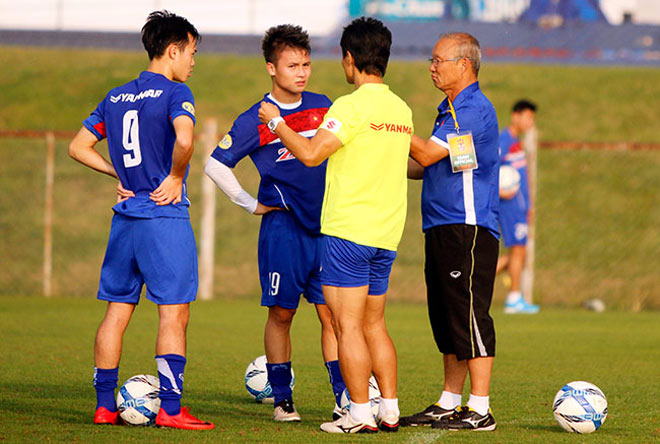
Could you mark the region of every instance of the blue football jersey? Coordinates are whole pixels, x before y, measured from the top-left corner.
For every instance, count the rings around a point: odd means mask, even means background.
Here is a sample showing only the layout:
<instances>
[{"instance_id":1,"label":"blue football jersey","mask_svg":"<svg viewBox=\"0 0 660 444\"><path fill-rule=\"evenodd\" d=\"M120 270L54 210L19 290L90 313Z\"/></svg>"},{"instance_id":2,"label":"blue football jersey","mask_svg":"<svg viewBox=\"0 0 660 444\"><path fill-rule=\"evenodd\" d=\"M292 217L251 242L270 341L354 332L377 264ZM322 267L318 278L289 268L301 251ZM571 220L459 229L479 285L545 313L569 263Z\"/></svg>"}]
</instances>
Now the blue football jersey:
<instances>
[{"instance_id":1,"label":"blue football jersey","mask_svg":"<svg viewBox=\"0 0 660 444\"><path fill-rule=\"evenodd\" d=\"M529 208L529 192L526 156L523 148L520 139L512 136L508 128L505 128L500 135L501 163L503 165L508 165L517 169L520 175L520 189L518 193L523 199L525 208Z\"/></svg>"},{"instance_id":2,"label":"blue football jersey","mask_svg":"<svg viewBox=\"0 0 660 444\"><path fill-rule=\"evenodd\" d=\"M499 170L500 164L498 123L494 107L479 88L479 83L475 82L460 92L453 102L458 122L461 130L470 130L473 137L478 165L477 169L453 173L449 156L425 168L424 172L422 194L422 215L424 232L437 225L459 224L478 225L488 229L495 237L499 238L498 220L499 216ZM449 111L448 99L445 99L438 108L438 113L431 138L436 143L448 149L447 135L455 132L454 120Z\"/></svg>"},{"instance_id":3,"label":"blue football jersey","mask_svg":"<svg viewBox=\"0 0 660 444\"><path fill-rule=\"evenodd\" d=\"M136 196L114 206L115 212L128 216L145 218L160 217L189 217L187 207L191 204L187 196L186 187L187 169L183 184L182 203L159 206L149 198L149 193L155 190L170 172L172 163L172 156L176 135L172 121L182 115L188 116L195 122L193 94L185 84L172 81L160 74L144 71L138 78L109 92L83 124L90 131L100 140L107 137L110 159L124 187L134 192Z\"/></svg>"},{"instance_id":4,"label":"blue football jersey","mask_svg":"<svg viewBox=\"0 0 660 444\"><path fill-rule=\"evenodd\" d=\"M314 233L320 233L320 217L325 185L326 162L316 167L307 167L294 157L276 135L271 133L265 124L261 123L258 116L261 101L255 104L236 119L230 131L220 142L212 154L213 158L232 168L243 158L249 155L261 177L258 194L258 201L265 205L283 208L292 211L303 227ZM301 101L291 105L277 104L268 93L263 100L275 104L278 108L287 125L300 134L309 138L314 136L332 102L326 96L303 91Z\"/></svg>"}]
</instances>

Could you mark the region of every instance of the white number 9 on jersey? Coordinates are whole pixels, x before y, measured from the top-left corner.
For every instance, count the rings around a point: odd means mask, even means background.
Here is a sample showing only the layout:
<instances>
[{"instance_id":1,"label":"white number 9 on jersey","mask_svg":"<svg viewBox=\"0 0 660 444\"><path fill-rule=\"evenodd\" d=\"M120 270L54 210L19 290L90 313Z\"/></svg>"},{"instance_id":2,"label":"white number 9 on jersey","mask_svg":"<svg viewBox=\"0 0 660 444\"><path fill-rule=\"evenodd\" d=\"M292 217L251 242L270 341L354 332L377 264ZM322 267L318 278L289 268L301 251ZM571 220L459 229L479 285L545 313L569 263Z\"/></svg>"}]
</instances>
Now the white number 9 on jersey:
<instances>
[{"instance_id":1,"label":"white number 9 on jersey","mask_svg":"<svg viewBox=\"0 0 660 444\"><path fill-rule=\"evenodd\" d=\"M127 168L134 167L140 164L142 159L139 143L139 131L138 114L137 110L129 110L124 114L123 121L123 131L122 142L124 149L133 153L124 154L123 156L124 166Z\"/></svg>"}]
</instances>

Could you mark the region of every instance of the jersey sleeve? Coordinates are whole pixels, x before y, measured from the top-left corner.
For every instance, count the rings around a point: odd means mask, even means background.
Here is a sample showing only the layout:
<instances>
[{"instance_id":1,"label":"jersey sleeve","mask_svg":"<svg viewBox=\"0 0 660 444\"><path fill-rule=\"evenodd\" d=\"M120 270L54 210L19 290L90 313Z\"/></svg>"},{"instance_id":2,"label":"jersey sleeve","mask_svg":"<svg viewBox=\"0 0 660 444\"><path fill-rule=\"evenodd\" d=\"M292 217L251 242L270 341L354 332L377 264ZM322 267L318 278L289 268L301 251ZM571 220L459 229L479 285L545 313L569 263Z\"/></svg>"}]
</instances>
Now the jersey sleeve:
<instances>
[{"instance_id":1,"label":"jersey sleeve","mask_svg":"<svg viewBox=\"0 0 660 444\"><path fill-rule=\"evenodd\" d=\"M96 136L98 140L103 140L106 136L106 127L104 114L105 104L105 99L99 103L97 107L90 115L90 116L83 121L83 126L86 128Z\"/></svg>"},{"instance_id":2,"label":"jersey sleeve","mask_svg":"<svg viewBox=\"0 0 660 444\"><path fill-rule=\"evenodd\" d=\"M258 127L259 122L253 119L248 115L244 113L236 119L229 132L222 139L218 144L212 154L212 157L224 164L232 168L243 158L259 148L259 140L260 142Z\"/></svg>"},{"instance_id":3,"label":"jersey sleeve","mask_svg":"<svg viewBox=\"0 0 660 444\"><path fill-rule=\"evenodd\" d=\"M436 124L433 130L432 134L430 138L432 141L446 149L450 149L447 140L447 135L451 134L456 132L453 118L448 112L443 117L436 120Z\"/></svg>"},{"instance_id":4,"label":"jersey sleeve","mask_svg":"<svg viewBox=\"0 0 660 444\"><path fill-rule=\"evenodd\" d=\"M323 107L329 108L332 106L333 102L325 95L321 94L320 96L321 98L321 102Z\"/></svg>"},{"instance_id":5,"label":"jersey sleeve","mask_svg":"<svg viewBox=\"0 0 660 444\"><path fill-rule=\"evenodd\" d=\"M349 143L358 132L360 120L352 103L344 96L336 100L329 108L319 129L324 129L329 131L335 135L341 142L343 146Z\"/></svg>"},{"instance_id":6,"label":"jersey sleeve","mask_svg":"<svg viewBox=\"0 0 660 444\"><path fill-rule=\"evenodd\" d=\"M192 93L188 86L184 84L178 84L172 91L169 100L169 108L168 113L171 121L180 116L185 115L190 117L194 123L196 123L195 114L194 98Z\"/></svg>"}]
</instances>

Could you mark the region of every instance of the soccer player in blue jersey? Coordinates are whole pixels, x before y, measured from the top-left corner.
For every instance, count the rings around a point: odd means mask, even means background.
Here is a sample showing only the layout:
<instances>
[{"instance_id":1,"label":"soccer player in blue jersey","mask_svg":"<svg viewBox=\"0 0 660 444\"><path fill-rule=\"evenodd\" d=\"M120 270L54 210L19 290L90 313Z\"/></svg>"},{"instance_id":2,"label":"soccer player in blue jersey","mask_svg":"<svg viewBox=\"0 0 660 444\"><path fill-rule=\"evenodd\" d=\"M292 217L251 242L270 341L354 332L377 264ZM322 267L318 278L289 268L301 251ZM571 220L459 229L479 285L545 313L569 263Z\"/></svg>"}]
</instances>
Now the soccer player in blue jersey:
<instances>
[{"instance_id":1,"label":"soccer player in blue jersey","mask_svg":"<svg viewBox=\"0 0 660 444\"><path fill-rule=\"evenodd\" d=\"M490 312L499 246L498 219L499 135L497 118L494 107L480 89L478 81L481 53L478 41L466 32L442 35L434 47L429 69L434 85L448 96L440 105L431 137L426 141L414 135L410 155L423 167L422 214L426 256L425 272L429 316L436 345L443 355L444 373L444 388L439 400L420 413L401 418L401 426L429 425L440 429L490 431L497 427L489 406L490 380L495 351L495 331ZM470 377L470 395L466 406L461 406L463 385L468 372Z\"/></svg>"},{"instance_id":2,"label":"soccer player in blue jersey","mask_svg":"<svg viewBox=\"0 0 660 444\"><path fill-rule=\"evenodd\" d=\"M316 135L310 139L301 136L289 122L283 121L278 108L264 100L259 111L260 120L273 128L284 143L305 165L314 166L327 162L326 184L321 219L323 242L321 258L323 294L332 313L337 332L341 367L351 399L349 410L335 421L322 423L320 429L328 433L357 433L396 432L399 426L396 350L387 330L385 312L390 273L405 224L407 186L406 171L413 127L411 109L384 82L392 40L391 32L381 21L367 17L362 17L354 20L343 29L340 44L342 55L341 63L347 82L355 87L352 93L338 98L329 109ZM381 391L378 410L375 418L369 398L369 378L373 372Z\"/></svg>"},{"instance_id":3,"label":"soccer player in blue jersey","mask_svg":"<svg viewBox=\"0 0 660 444\"><path fill-rule=\"evenodd\" d=\"M259 121L258 110L262 99L278 107L284 120L300 134L312 138L332 102L326 96L305 91L311 72L309 36L300 26L281 25L269 29L261 42L267 70L272 80L272 90L236 119L230 131L219 143L206 165L206 173L232 201L253 215L262 215L258 251L259 271L262 290L261 305L269 308L264 337L267 360L268 379L274 393L274 421L301 421L293 402L291 387L291 344L289 331L302 293L309 303L314 303L322 326L321 340L322 352L332 385L336 403L334 414L339 416L341 395L345 388L337 359L337 342L332 324L332 317L323 297L320 280L320 216L325 185L326 163L310 169L292 155L270 128ZM261 177L257 199L244 191L231 170L244 156L250 156Z\"/></svg>"},{"instance_id":4,"label":"soccer player in blue jersey","mask_svg":"<svg viewBox=\"0 0 660 444\"><path fill-rule=\"evenodd\" d=\"M101 272L98 298L108 302L106 314L96 333L94 386L97 394L97 406L94 418L95 424L119 424L115 395L123 335L138 302L143 284L147 286L147 298L158 305L159 322L155 356L159 375L161 407L155 420L156 425L184 429L212 429L215 425L192 416L186 407L181 408L186 349L186 330L189 317L189 303L196 298L198 279L196 245L189 218L186 185L189 161L193 152L193 131L195 120L194 100L191 91L184 83L192 73L199 33L186 19L166 11L158 11L150 14L142 30L142 40L150 60L148 68L132 81L111 90L87 119L68 147L70 156L90 168L118 179L119 202L113 207L114 213L107 249ZM104 138L108 139L109 162L96 150L95 145Z\"/></svg>"},{"instance_id":5,"label":"soccer player in blue jersey","mask_svg":"<svg viewBox=\"0 0 660 444\"><path fill-rule=\"evenodd\" d=\"M533 314L539 312L539 305L528 303L521 290L521 278L525 264L527 245L528 227L533 213L530 198L526 156L519 136L533 127L537 106L528 100L519 100L513 105L510 124L500 133L501 164L511 166L517 169L520 175L520 188L514 196L500 196L500 226L504 244L508 251L499 257L497 267L497 273L507 270L511 280L510 288L505 302L504 313L518 313Z\"/></svg>"}]
</instances>

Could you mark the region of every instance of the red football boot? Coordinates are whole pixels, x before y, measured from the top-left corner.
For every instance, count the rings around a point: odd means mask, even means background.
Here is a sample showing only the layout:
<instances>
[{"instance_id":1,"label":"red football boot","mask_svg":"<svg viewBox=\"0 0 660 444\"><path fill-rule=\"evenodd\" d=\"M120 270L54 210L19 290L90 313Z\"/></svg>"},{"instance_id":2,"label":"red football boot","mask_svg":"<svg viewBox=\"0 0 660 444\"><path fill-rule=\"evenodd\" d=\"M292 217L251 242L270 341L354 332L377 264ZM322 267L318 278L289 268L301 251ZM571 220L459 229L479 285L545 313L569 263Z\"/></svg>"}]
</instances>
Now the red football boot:
<instances>
[{"instance_id":1,"label":"red football boot","mask_svg":"<svg viewBox=\"0 0 660 444\"><path fill-rule=\"evenodd\" d=\"M189 407L181 407L180 414L169 416L165 410L161 408L156 418L156 425L160 427L169 427L181 429L196 430L210 430L216 426L212 423L207 421L203 421L195 417L189 413Z\"/></svg>"},{"instance_id":2,"label":"red football boot","mask_svg":"<svg viewBox=\"0 0 660 444\"><path fill-rule=\"evenodd\" d=\"M104 407L98 407L95 413L94 418L94 423L101 425L119 425L122 423L121 419L119 415L119 411L111 412Z\"/></svg>"}]
</instances>

